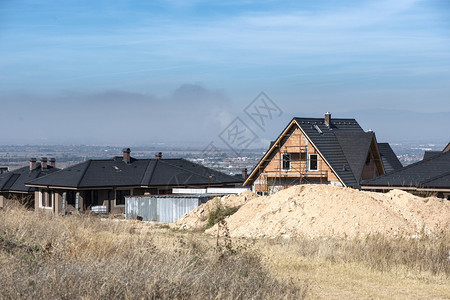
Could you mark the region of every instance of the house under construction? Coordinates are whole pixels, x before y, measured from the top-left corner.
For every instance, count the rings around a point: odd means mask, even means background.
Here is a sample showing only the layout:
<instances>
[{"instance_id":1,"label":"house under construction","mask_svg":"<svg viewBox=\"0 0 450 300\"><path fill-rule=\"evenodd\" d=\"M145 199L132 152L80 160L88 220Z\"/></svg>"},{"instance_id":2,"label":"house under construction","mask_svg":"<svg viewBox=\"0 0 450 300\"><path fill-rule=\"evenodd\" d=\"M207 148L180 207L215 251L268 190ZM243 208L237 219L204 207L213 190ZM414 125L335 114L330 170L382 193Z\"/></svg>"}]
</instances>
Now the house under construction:
<instances>
[{"instance_id":1,"label":"house under construction","mask_svg":"<svg viewBox=\"0 0 450 300\"><path fill-rule=\"evenodd\" d=\"M384 174L386 169L392 170L401 168L399 161L388 144L379 149L375 135L371 130L365 132L359 125L355 119L332 119L330 113L326 113L324 118L294 118L272 144L269 149L264 155L245 181L244 186L252 186L253 191L262 194L270 194L293 185L304 184L327 184L348 187L359 187L361 181ZM379 153L381 148L386 152Z\"/></svg>"}]
</instances>

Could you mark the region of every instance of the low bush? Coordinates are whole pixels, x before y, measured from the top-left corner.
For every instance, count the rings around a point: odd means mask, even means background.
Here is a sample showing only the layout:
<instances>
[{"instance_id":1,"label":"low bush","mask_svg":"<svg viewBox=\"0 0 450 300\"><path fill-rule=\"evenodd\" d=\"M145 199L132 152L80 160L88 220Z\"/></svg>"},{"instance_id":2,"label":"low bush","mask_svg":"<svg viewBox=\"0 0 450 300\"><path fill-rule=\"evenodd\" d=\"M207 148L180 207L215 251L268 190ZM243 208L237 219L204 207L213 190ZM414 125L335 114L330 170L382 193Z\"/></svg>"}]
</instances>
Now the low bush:
<instances>
[{"instance_id":1,"label":"low bush","mask_svg":"<svg viewBox=\"0 0 450 300\"><path fill-rule=\"evenodd\" d=\"M208 217L208 223L207 221L206 229L208 229L212 227L216 224L221 220L223 220L227 217L233 214L239 210L239 207L229 207L223 206L219 203L218 203L215 209L211 211Z\"/></svg>"}]
</instances>

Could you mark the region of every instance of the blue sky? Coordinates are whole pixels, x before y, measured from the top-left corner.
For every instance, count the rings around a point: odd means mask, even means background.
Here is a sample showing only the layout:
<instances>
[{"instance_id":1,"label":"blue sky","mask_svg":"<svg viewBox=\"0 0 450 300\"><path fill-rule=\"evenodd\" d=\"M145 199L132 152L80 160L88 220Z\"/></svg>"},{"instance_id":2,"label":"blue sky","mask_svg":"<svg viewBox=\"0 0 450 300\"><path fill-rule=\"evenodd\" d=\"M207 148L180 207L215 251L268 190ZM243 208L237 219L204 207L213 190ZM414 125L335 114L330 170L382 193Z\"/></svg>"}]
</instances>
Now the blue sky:
<instances>
[{"instance_id":1,"label":"blue sky","mask_svg":"<svg viewBox=\"0 0 450 300\"><path fill-rule=\"evenodd\" d=\"M223 128L237 116L244 117L243 110L261 91L265 91L283 110L283 116L273 122L269 130L257 133L261 140L273 139L293 116L319 117L327 110L337 117L355 117L365 129L373 129L380 140L427 140L444 143L450 139L447 117L450 110L450 2L402 0L380 1L74 1L38 1L0 0L0 100L4 117L11 127L0 131L0 143L26 142L59 143L147 143L164 141L207 142L216 138ZM43 118L36 120L35 115L53 115L53 121Z\"/></svg>"}]
</instances>

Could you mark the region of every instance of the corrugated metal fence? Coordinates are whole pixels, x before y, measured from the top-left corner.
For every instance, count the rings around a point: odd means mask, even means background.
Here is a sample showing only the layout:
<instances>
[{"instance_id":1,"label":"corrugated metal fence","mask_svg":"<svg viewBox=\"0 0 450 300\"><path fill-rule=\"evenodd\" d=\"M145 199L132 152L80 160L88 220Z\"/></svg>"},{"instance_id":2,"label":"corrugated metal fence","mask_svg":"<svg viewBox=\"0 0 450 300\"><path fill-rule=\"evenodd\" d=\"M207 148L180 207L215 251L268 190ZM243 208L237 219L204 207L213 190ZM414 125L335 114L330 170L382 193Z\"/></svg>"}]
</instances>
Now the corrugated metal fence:
<instances>
[{"instance_id":1,"label":"corrugated metal fence","mask_svg":"<svg viewBox=\"0 0 450 300\"><path fill-rule=\"evenodd\" d=\"M138 217L145 221L151 221L163 223L171 223L176 221L184 215L203 203L213 198L213 196L205 196L138 196L134 197L132 196L126 197L125 206L126 219L137 219Z\"/></svg>"}]
</instances>

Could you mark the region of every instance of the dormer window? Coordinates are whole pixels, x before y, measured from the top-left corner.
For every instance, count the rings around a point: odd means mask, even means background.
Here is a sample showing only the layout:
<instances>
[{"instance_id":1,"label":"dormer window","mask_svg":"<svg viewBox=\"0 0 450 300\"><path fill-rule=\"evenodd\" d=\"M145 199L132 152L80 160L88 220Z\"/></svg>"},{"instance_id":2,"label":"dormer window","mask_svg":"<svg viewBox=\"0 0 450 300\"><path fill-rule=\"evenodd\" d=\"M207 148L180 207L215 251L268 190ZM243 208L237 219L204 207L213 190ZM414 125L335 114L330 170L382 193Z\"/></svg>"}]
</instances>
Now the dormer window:
<instances>
[{"instance_id":1,"label":"dormer window","mask_svg":"<svg viewBox=\"0 0 450 300\"><path fill-rule=\"evenodd\" d=\"M289 171L291 167L291 154L286 153L282 153L281 156L281 169L284 171Z\"/></svg>"},{"instance_id":2,"label":"dormer window","mask_svg":"<svg viewBox=\"0 0 450 300\"><path fill-rule=\"evenodd\" d=\"M318 171L318 154L309 154L308 171Z\"/></svg>"}]
</instances>

